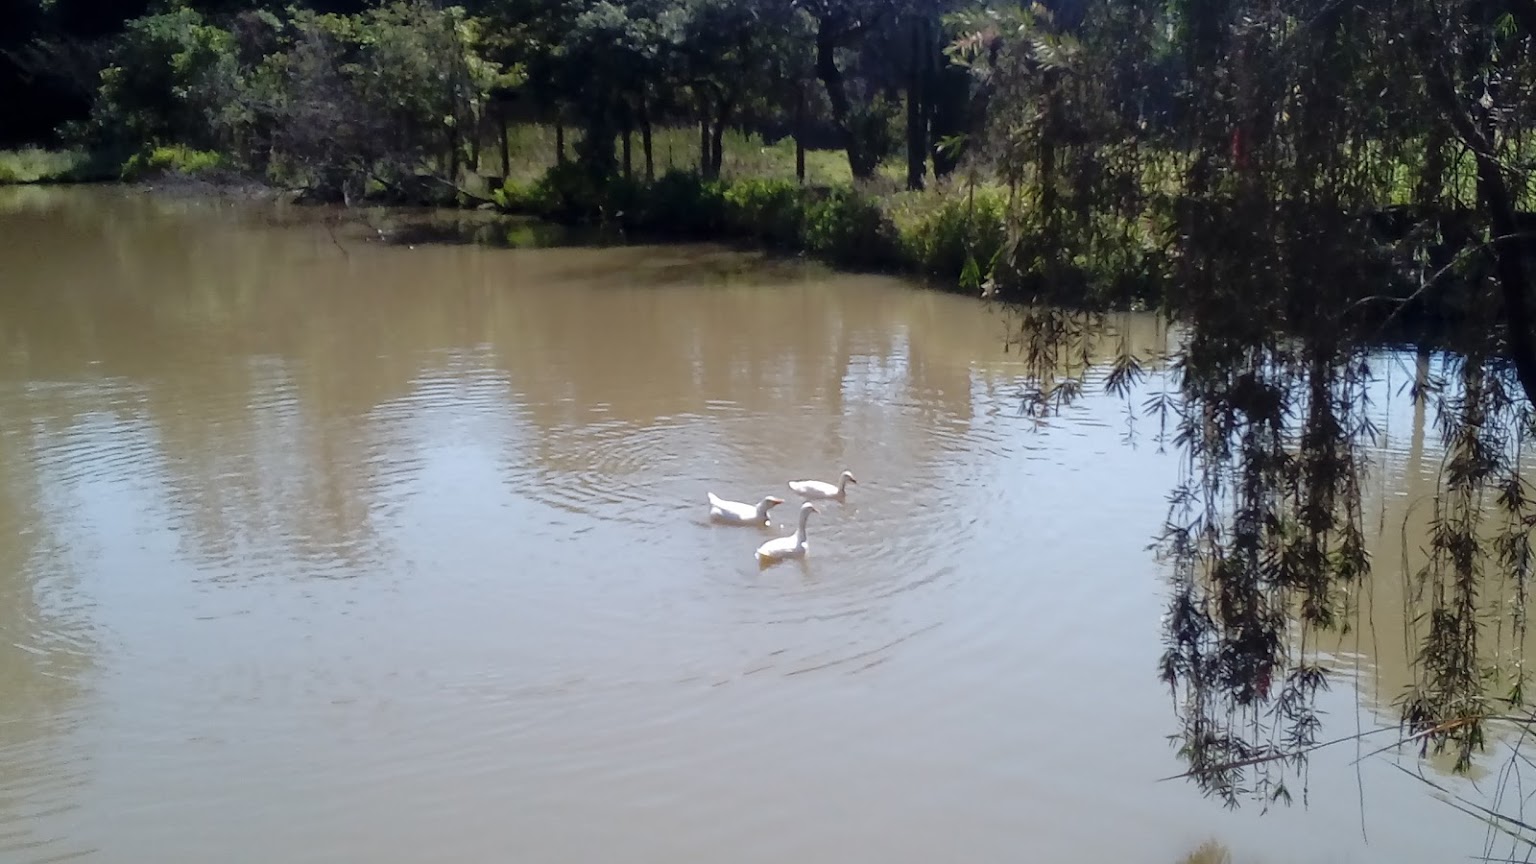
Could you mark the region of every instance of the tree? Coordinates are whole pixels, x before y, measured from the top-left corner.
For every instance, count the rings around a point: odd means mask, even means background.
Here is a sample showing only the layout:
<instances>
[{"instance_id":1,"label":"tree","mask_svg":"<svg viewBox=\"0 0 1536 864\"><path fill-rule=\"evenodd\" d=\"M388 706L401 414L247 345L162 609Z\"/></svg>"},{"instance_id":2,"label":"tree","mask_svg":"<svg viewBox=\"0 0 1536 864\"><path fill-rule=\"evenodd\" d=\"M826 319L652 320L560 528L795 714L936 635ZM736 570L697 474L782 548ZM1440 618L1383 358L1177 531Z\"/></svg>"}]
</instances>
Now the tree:
<instances>
[{"instance_id":1,"label":"tree","mask_svg":"<svg viewBox=\"0 0 1536 864\"><path fill-rule=\"evenodd\" d=\"M1420 650L1414 686L1400 699L1405 729L1426 748L1451 750L1464 769L1485 739L1484 726L1503 712L1530 713L1521 658L1489 650L1480 593L1507 580L1513 593L1505 623L1522 639L1536 513L1517 465L1535 418L1527 263L1518 210L1532 201L1525 130L1536 120L1532 81L1536 15L1528 2L1393 0L1183 0L1172 4L1095 0L1068 24L1039 8L962 16L955 53L971 66L987 104L986 146L1018 194L1010 216L1010 245L992 274L994 289L1031 309L1027 356L1047 359L1086 324L1081 317L1028 304L1061 296L1088 310L1124 298L1117 281L1134 270L1188 335L1175 358L1176 385L1150 403L1188 459L1160 545L1174 573L1160 672L1177 697L1182 755L1201 788L1227 799L1288 800L1287 774L1317 742L1316 694L1328 681L1317 654L1318 634L1348 627L1370 564L1364 552L1361 495L1372 425L1364 390L1373 377L1372 353L1389 328L1459 349L1445 380L1419 380L1416 395L1436 406L1449 453L1437 498L1414 632ZM1121 391L1138 373L1136 357L1122 357L1108 383ZM1093 269L1114 250L1139 250L1110 268Z\"/></svg>"},{"instance_id":2,"label":"tree","mask_svg":"<svg viewBox=\"0 0 1536 864\"><path fill-rule=\"evenodd\" d=\"M851 97L848 79L838 61L839 51L856 45L872 31L898 13L896 4L866 0L794 0L796 6L806 12L814 22L814 68L825 89L854 179L865 180L872 177L881 159L889 154L891 142L886 138L890 116L888 107L870 104L856 104Z\"/></svg>"},{"instance_id":3,"label":"tree","mask_svg":"<svg viewBox=\"0 0 1536 864\"><path fill-rule=\"evenodd\" d=\"M460 7L438 9L425 2L396 2L353 16L300 14L295 20L297 50L288 69L288 99L297 110L285 115L286 138L290 146L304 140L308 145L295 149L319 155L318 171L354 184L366 178L392 186L424 173L453 187L464 159L462 130L476 128L490 89L496 82L500 67L476 55L478 30Z\"/></svg>"},{"instance_id":4,"label":"tree","mask_svg":"<svg viewBox=\"0 0 1536 864\"><path fill-rule=\"evenodd\" d=\"M712 178L720 174L725 129L745 113L769 113L773 106L794 97L796 83L808 59L802 52L807 31L804 18L788 5L772 2L737 2L733 0L693 0L685 5L676 47L680 57L682 79L694 93L699 109L703 174Z\"/></svg>"},{"instance_id":5,"label":"tree","mask_svg":"<svg viewBox=\"0 0 1536 864\"><path fill-rule=\"evenodd\" d=\"M147 16L129 22L110 55L108 65L100 73L100 90L92 112L95 135L102 144L115 149L131 149L140 142L177 142L204 149L219 144L210 116L219 110L220 97L232 89L230 80L235 73L234 42L231 32L209 23L201 13L187 7Z\"/></svg>"}]
</instances>

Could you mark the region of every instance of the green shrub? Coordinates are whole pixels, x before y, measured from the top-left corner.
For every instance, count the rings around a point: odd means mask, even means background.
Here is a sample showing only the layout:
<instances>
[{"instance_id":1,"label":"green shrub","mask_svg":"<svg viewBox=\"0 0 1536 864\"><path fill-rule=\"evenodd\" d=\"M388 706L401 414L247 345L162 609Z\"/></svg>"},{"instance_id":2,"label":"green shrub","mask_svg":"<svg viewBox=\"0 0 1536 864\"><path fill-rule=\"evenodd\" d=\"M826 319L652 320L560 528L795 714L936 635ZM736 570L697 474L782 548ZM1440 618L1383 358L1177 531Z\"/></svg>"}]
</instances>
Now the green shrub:
<instances>
[{"instance_id":1,"label":"green shrub","mask_svg":"<svg viewBox=\"0 0 1536 864\"><path fill-rule=\"evenodd\" d=\"M793 180L747 179L729 183L724 191L724 217L726 225L732 233L750 237L772 245L793 247L802 244L806 212L805 190Z\"/></svg>"},{"instance_id":2,"label":"green shrub","mask_svg":"<svg viewBox=\"0 0 1536 864\"><path fill-rule=\"evenodd\" d=\"M902 238L905 253L909 260L926 275L944 279L960 279L972 266L977 272L965 281L973 281L976 275L989 273L1006 239L1005 223L1006 201L998 190L979 188L969 192L947 195L934 206L919 214L903 227Z\"/></svg>"},{"instance_id":3,"label":"green shrub","mask_svg":"<svg viewBox=\"0 0 1536 864\"><path fill-rule=\"evenodd\" d=\"M188 177L206 176L223 170L228 166L225 158L219 153L194 149L179 145L153 147L135 154L124 163L121 172L121 178L126 181L135 181L168 175L178 175Z\"/></svg>"},{"instance_id":4,"label":"green shrub","mask_svg":"<svg viewBox=\"0 0 1536 864\"><path fill-rule=\"evenodd\" d=\"M545 215L547 211L537 194L543 188L537 182L525 183L513 178L509 178L504 181L502 188L492 191L492 199L499 208L508 212L532 215Z\"/></svg>"},{"instance_id":5,"label":"green shrub","mask_svg":"<svg viewBox=\"0 0 1536 864\"><path fill-rule=\"evenodd\" d=\"M727 232L725 186L720 181L707 181L692 171L670 171L653 183L646 192L644 204L635 212L630 224L650 230L697 238L715 236Z\"/></svg>"},{"instance_id":6,"label":"green shrub","mask_svg":"<svg viewBox=\"0 0 1536 864\"><path fill-rule=\"evenodd\" d=\"M840 265L886 269L900 263L902 256L895 226L876 202L850 189L834 188L807 206L805 217L804 244L806 251Z\"/></svg>"},{"instance_id":7,"label":"green shrub","mask_svg":"<svg viewBox=\"0 0 1536 864\"><path fill-rule=\"evenodd\" d=\"M617 213L630 196L618 186L620 181L602 181L583 166L575 162L564 162L554 166L530 186L525 187L510 180L502 188L509 210L536 215L564 222L585 222L604 221Z\"/></svg>"},{"instance_id":8,"label":"green shrub","mask_svg":"<svg viewBox=\"0 0 1536 864\"><path fill-rule=\"evenodd\" d=\"M748 238L778 247L803 251L840 265L897 270L907 261L896 227L877 201L850 188L808 189L793 181L756 179L734 181L706 180L693 171L672 171L650 184L615 177L600 183L574 162L555 166L529 187L510 181L494 193L495 203L504 210L564 222L618 222L630 229L689 239Z\"/></svg>"}]
</instances>

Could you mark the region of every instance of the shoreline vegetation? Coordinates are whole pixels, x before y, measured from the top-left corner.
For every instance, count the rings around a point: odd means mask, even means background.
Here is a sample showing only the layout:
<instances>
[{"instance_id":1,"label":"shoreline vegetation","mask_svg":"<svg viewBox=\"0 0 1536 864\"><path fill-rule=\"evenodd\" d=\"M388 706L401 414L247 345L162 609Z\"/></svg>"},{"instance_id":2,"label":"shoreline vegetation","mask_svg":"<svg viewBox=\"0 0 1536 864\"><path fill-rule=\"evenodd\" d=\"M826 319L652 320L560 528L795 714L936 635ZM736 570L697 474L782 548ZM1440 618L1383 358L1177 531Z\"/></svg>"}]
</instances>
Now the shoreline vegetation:
<instances>
[{"instance_id":1,"label":"shoreline vegetation","mask_svg":"<svg viewBox=\"0 0 1536 864\"><path fill-rule=\"evenodd\" d=\"M226 154L179 145L154 145L123 157L81 150L0 149L0 185L119 184L158 190L261 197L278 194L298 203L478 210L537 219L558 227L590 229L594 238L672 242L724 242L806 257L845 270L904 276L936 290L1017 302L1027 289L1028 300L1078 310L1119 311L1157 309L1174 274L1166 249L1176 240L1177 223L1144 218L1136 231L1125 231L1098 257L1079 255L1046 268L1043 253L1035 258L1036 271L1009 273L1009 291L998 292L998 274L1021 249L1048 243L1048 237L1022 235L1018 227L1036 224L1023 212L1030 200L977 170L933 180L920 189L906 189L896 168L883 165L872 178L853 180L840 150L798 150L789 137L768 144L760 135L733 129L722 136L722 159L711 180L700 167L700 148L694 129L676 128L654 130L655 162L645 170L627 163L614 175L596 179L562 149L580 147L579 135L537 123L509 129L502 174L461 165L455 184L432 171L387 184L376 178L340 202L291 177L256 176ZM1391 294L1376 299L1401 304L1378 331L1382 342L1415 342L1455 350L1457 325L1465 313L1465 296L1450 286L1423 303L1411 285L1382 272ZM1385 241L1421 227L1417 214L1390 205L1363 216ZM1180 206L1171 194L1149 209L1170 212ZM493 161L501 157L486 149L478 158Z\"/></svg>"},{"instance_id":2,"label":"shoreline vegetation","mask_svg":"<svg viewBox=\"0 0 1536 864\"><path fill-rule=\"evenodd\" d=\"M836 267L914 277L935 288L978 295L984 290L983 274L1005 243L1004 192L993 185L947 179L920 191L903 190L900 178L890 173L862 183L853 182L840 152L824 150L805 152L806 183L794 178L795 147L786 139L769 145L756 135L736 131L725 136L723 164L719 177L707 180L698 169L698 145L692 129L655 130L662 151L648 181L632 172L594 183L577 164L554 153L554 131L545 125L518 129L508 162L515 170L508 178L465 169L454 185L425 173L413 184L370 184L348 204L476 209L535 218L560 226L589 228L616 236L672 242L742 242L780 253L800 254ZM281 194L300 202L331 203L304 188L244 173L222 154L179 146L155 146L123 159L41 148L0 151L0 186L30 184L131 184L175 188L193 186L212 192Z\"/></svg>"},{"instance_id":3,"label":"shoreline vegetation","mask_svg":"<svg viewBox=\"0 0 1536 864\"><path fill-rule=\"evenodd\" d=\"M536 219L557 227L583 229L593 241L720 242L809 258L840 269L903 276L936 290L1025 305L1044 304L1075 312L1166 310L1179 261L1168 251L1178 243L1193 203L1172 186L1167 193L1150 195L1135 218L1113 220L1092 244L1058 257L1060 227L1038 216L1038 196L1002 185L995 173L970 166L912 189L905 186L900 166L881 164L868 179L855 180L842 150L798 148L790 135L771 142L754 132L727 129L720 135L718 163L706 173L697 130L677 127L652 130L650 165L639 165L639 148L620 134L614 147L626 155L610 172L596 177L579 160L581 133L546 124L509 125L501 138L475 150L476 163L457 165L454 183L439 170L422 170L401 179L370 178L353 193L328 194L300 174L270 170L260 176L230 154L178 145L149 145L124 157L103 150L0 149L0 184L128 184L165 192L287 198L298 203L476 210ZM1377 344L1417 344L1423 349L1462 350L1477 271L1453 273L1432 293L1379 260L1365 275L1377 282L1377 295L1353 310ZM1472 213L1429 212L1393 198L1379 208L1349 217L1380 245L1427 233L1445 239L1418 252L1448 275ZM1468 165L1447 170L1448 182L1475 187ZM508 228L509 246L526 243L527 231Z\"/></svg>"},{"instance_id":4,"label":"shoreline vegetation","mask_svg":"<svg viewBox=\"0 0 1536 864\"><path fill-rule=\"evenodd\" d=\"M397 183L370 182L341 202L293 179L256 176L225 154L177 145L154 145L123 158L80 150L0 149L0 185L55 184L123 184L155 189L260 197L277 194L301 203L479 210L537 219L558 227L590 229L594 238L672 242L723 242L807 257L840 269L905 276L936 290L996 299L998 273L1020 249L1049 242L1044 236L1021 236L1018 226L1035 224L1022 212L1029 200L976 170L931 181L922 189L904 189L900 173L889 165L863 181L854 181L839 150L797 150L788 137L770 144L756 134L735 130L723 135L721 164L711 180L701 169L697 133L684 127L654 131L655 160L642 177L639 166L625 164L617 174L597 180L561 150L579 144L579 136L546 125L528 124L508 131L504 175L461 165L455 184L430 171ZM1157 309L1175 273L1166 252L1180 226L1145 218L1137 231L1123 232L1101 257L1079 256L1044 269L1044 254L1036 258L1037 271L1010 273L1006 300L1047 303L1071 310L1123 311ZM1385 270L1378 274L1389 292L1375 300L1397 304L1390 316L1380 316L1379 340L1457 350L1468 296L1453 283L1430 298ZM1404 206L1390 205L1360 216L1384 243L1423 228L1424 215ZM1171 194L1149 209L1173 211L1181 205ZM480 160L501 158L487 149Z\"/></svg>"},{"instance_id":5,"label":"shoreline vegetation","mask_svg":"<svg viewBox=\"0 0 1536 864\"><path fill-rule=\"evenodd\" d=\"M1260 128L1233 114L1196 131L1172 65L1177 37L1149 8L1104 7L1058 20L1050 6L994 8L947 0L932 8L846 0L653 0L481 3L445 7L419 0L327 7L208 6L195 0L168 0L122 22L115 36L94 41L45 35L3 57L34 78L33 90L69 96L75 109L39 138L72 148L0 150L0 183L114 181L285 194L309 203L485 208L637 239L749 243L847 268L906 275L943 289L1015 304L1088 312L1145 308L1186 316L1203 302L1189 286L1223 284L1251 261L1272 280L1285 270L1338 287L1338 324L1366 339L1454 342L1496 264L1471 252L1487 233L1476 155L1431 130L1407 130L1395 141L1340 137L1318 177L1288 147L1259 142ZM1278 313L1280 332L1313 325L1310 289L1302 287ZM1536 191L1526 188L1513 203L1530 208Z\"/></svg>"}]
</instances>

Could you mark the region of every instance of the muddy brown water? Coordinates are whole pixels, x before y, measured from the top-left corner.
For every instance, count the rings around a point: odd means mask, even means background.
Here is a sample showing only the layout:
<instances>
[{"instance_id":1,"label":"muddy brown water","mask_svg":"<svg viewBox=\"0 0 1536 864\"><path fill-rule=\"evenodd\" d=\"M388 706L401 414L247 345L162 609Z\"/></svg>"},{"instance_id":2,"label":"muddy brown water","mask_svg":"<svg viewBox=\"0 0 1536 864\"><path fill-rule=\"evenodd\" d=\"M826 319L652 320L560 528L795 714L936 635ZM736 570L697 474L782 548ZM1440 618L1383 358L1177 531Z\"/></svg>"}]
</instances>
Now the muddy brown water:
<instances>
[{"instance_id":1,"label":"muddy brown water","mask_svg":"<svg viewBox=\"0 0 1536 864\"><path fill-rule=\"evenodd\" d=\"M1017 416L1023 368L1004 348L1006 317L974 300L714 247L520 248L384 242L399 225L386 211L340 226L322 211L108 189L0 189L0 860L136 862L699 861L728 862L1173 861L1212 838L1242 861L1446 861L1481 851L1483 828L1430 797L1382 756L1351 767L1355 749L1314 760L1308 808L1228 811L1178 780L1171 698L1155 678L1167 575L1145 547L1159 528L1180 461L1128 427L1122 401L1096 394L1044 423ZM1392 723L1391 699L1406 680L1406 651L1387 640L1342 647L1327 734ZM1429 489L1439 460L1409 404L1383 399L1384 441L1372 500L1397 520ZM760 570L753 547L793 526L789 478L832 478L849 467L860 482L810 521L810 558ZM705 490L742 500L776 492L788 500L764 531L708 524ZM1106 339L1159 350L1171 339L1152 317L1120 316Z\"/></svg>"}]
</instances>

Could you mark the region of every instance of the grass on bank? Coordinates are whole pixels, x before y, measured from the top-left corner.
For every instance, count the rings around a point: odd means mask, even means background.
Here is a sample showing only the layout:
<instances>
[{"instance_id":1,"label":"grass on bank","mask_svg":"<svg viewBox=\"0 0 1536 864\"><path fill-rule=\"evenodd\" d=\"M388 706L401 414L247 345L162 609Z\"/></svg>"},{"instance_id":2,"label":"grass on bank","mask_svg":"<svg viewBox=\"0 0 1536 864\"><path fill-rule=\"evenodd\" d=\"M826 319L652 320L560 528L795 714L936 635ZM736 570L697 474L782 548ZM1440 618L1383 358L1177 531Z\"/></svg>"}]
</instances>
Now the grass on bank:
<instances>
[{"instance_id":1,"label":"grass on bank","mask_svg":"<svg viewBox=\"0 0 1536 864\"><path fill-rule=\"evenodd\" d=\"M86 152L73 150L47 150L33 147L16 150L0 151L0 184L18 184L64 182L74 182L83 177L92 166L92 161Z\"/></svg>"},{"instance_id":2,"label":"grass on bank","mask_svg":"<svg viewBox=\"0 0 1536 864\"><path fill-rule=\"evenodd\" d=\"M1010 215L1023 206L995 187L952 181L934 184L924 192L885 194L849 184L822 186L802 185L792 179L704 179L694 171L674 171L649 182L633 178L595 182L577 164L569 163L553 168L532 184L512 180L492 194L499 209L565 224L595 225L639 239L738 241L811 257L842 267L923 277L937 287L980 295L995 265L1004 258L1025 268L1009 276L1011 287L1085 292L1132 305L1154 297L1157 249L1134 238L1116 241L1122 248L1071 255L1042 242L1023 242L1005 257Z\"/></svg>"},{"instance_id":3,"label":"grass on bank","mask_svg":"<svg viewBox=\"0 0 1536 864\"><path fill-rule=\"evenodd\" d=\"M723 136L721 176L725 179L795 179L795 144L788 136L769 144L758 135L729 129ZM520 124L509 129L507 150L509 166L508 179L532 184L559 163L556 130L549 124ZM697 129L686 127L655 128L651 150L655 176L695 169L700 163L700 141ZM846 154L838 150L806 150L806 184L816 186L847 184L852 180ZM479 155L478 172L484 176L501 175L499 140L488 140ZM636 175L643 175L645 166L641 137L637 132L631 136L631 165ZM895 180L904 179L904 166L885 165L881 174ZM569 129L565 135L566 155L571 158L580 133Z\"/></svg>"},{"instance_id":4,"label":"grass on bank","mask_svg":"<svg viewBox=\"0 0 1536 864\"><path fill-rule=\"evenodd\" d=\"M484 190L502 209L555 221L599 223L649 235L682 239L740 240L805 254L843 266L914 273L958 285L967 261L974 260L977 272L962 286L968 291L980 290L980 276L1003 243L1002 190L989 188L962 191L959 183L930 181L929 192L905 192L905 159L888 160L872 180L855 185L843 150L805 150L805 184L796 181L796 144L789 136L770 143L758 135L729 129L722 139L722 162L719 180L704 180L696 175L702 149L696 128L656 128L652 142L652 178L648 181L641 137L634 133L629 144L631 176L596 189L570 162L561 163L556 130L549 125L527 124L510 128L507 140L508 171L503 187ZM479 152L479 175L497 177L503 168L498 139ZM565 133L566 158L573 158L579 132Z\"/></svg>"},{"instance_id":5,"label":"grass on bank","mask_svg":"<svg viewBox=\"0 0 1536 864\"><path fill-rule=\"evenodd\" d=\"M595 184L575 163L560 161L555 132L551 126L525 125L508 131L507 176L501 186L470 189L494 200L500 209L562 223L598 225L656 239L744 241L811 257L840 266L918 276L950 290L979 294L1007 240L1007 224L1030 224L1027 196L1011 200L1005 187L989 179L958 172L942 180L929 175L925 191L905 190L905 159L900 153L883 164L873 179L855 183L842 150L810 150L805 153L805 184L797 182L795 143L789 137L770 143L755 135L732 131L723 138L721 176L711 181L699 177L700 145L697 129L657 129L653 137L652 179L648 179L639 135L630 140L630 174ZM1130 303L1151 299L1160 250L1149 233L1106 225L1104 246L1069 255L1045 242L1023 244L1023 272L1012 274L1013 284L1065 285L1068 292L1094 290ZM496 145L481 149L476 180L501 177L502 157ZM566 159L574 158L576 135L565 135Z\"/></svg>"},{"instance_id":6,"label":"grass on bank","mask_svg":"<svg viewBox=\"0 0 1536 864\"><path fill-rule=\"evenodd\" d=\"M232 167L215 154L175 145L147 147L126 161L76 149L52 150L34 147L0 151L0 184L133 180L159 173L192 176ZM553 125L525 123L509 127L504 171L500 136L492 132L482 144L468 185L473 188L478 177L503 177L521 184L533 184L560 163L557 133ZM722 180L795 179L795 146L792 138L784 137L770 144L756 134L729 129L722 139ZM1390 155L1369 142L1359 146L1361 161L1385 173L1375 179L1386 188L1385 204L1392 205L1413 201L1425 156L1422 146ZM698 129L690 127L664 127L653 130L652 165L655 177L696 168L701 161ZM839 150L808 150L805 154L805 183L810 186L845 186L853 183L845 153ZM1460 151L1448 154L1443 180L1446 201L1475 201L1475 167L1471 153ZM1145 162L1145 188L1176 196L1185 170L1175 153ZM900 195L905 185L905 155L898 154L882 164L874 180L861 185L863 190L883 197ZM633 133L630 140L631 164L635 177L644 175L645 163L640 134ZM581 132L573 129L564 133L566 158L573 157ZM1522 209L1536 209L1535 188L1519 190ZM279 186L297 186L300 178L278 176L267 179Z\"/></svg>"},{"instance_id":7,"label":"grass on bank","mask_svg":"<svg viewBox=\"0 0 1536 864\"><path fill-rule=\"evenodd\" d=\"M228 160L216 153L174 145L149 147L124 159L78 150L48 150L40 148L0 151L0 185L126 181L133 182L164 176L200 177L211 176L228 168Z\"/></svg>"},{"instance_id":8,"label":"grass on bank","mask_svg":"<svg viewBox=\"0 0 1536 864\"><path fill-rule=\"evenodd\" d=\"M228 160L219 153L199 150L178 145L150 147L129 157L118 172L122 180L131 182L167 176L176 176L189 178L212 177L229 171L231 167Z\"/></svg>"},{"instance_id":9,"label":"grass on bank","mask_svg":"<svg viewBox=\"0 0 1536 864\"><path fill-rule=\"evenodd\" d=\"M1008 200L1002 188L961 178L930 179L928 191L906 192L904 159L891 159L872 180L854 184L845 154L839 150L808 150L805 154L805 184L797 182L795 142L787 137L770 144L757 135L732 130L723 137L721 177L710 181L697 176L701 145L696 128L657 128L652 140L652 180L647 180L643 146L637 133L630 141L631 176L595 187L572 162L561 162L554 127L529 124L509 128L506 153L507 177L493 188L487 178L500 178L503 164L499 135L482 144L474 170L461 179L466 191L493 200L504 210L568 224L595 224L661 239L742 241L812 257L840 266L913 275L934 281L938 286L978 294L1004 243ZM136 182L168 177L220 180L234 177L229 161L218 154L180 146L151 146L114 165L79 154L29 150L0 154L1 177L15 183L81 180L81 166L91 165L100 179ZM276 176L267 179L277 186L301 187L303 178ZM566 159L573 158L579 133L566 132ZM1116 279L1105 271L1083 282ZM448 188L431 185L434 196ZM381 198L390 190L369 189ZM436 203L453 204L451 194ZM458 203L475 204L471 195ZM1085 261L1084 272L1097 266Z\"/></svg>"},{"instance_id":10,"label":"grass on bank","mask_svg":"<svg viewBox=\"0 0 1536 864\"><path fill-rule=\"evenodd\" d=\"M630 174L594 188L569 161L562 162L556 129L546 124L517 124L508 129L504 153L500 134L488 134L459 183L468 192L457 203L472 205L492 198L505 210L558 222L595 224L661 239L744 241L813 257L841 266L914 275L968 294L978 294L1002 257L1008 257L1010 287L1028 294L1045 285L1064 300L1090 292L1110 302L1152 302L1166 268L1160 226L1144 219L1134 224L1108 217L1096 221L1087 246L1066 250L1037 230L1030 194L1011 199L1006 189L986 177L954 175L944 180L928 176L928 190L905 190L905 160L900 153L885 162L873 179L855 184L842 150L806 150L804 185L796 180L796 148L792 137L769 142L755 134L732 130L724 135L720 178L706 181L696 175L701 149L696 127L657 128L653 133L649 176L641 136L633 133L628 144ZM75 152L57 153L35 149L0 153L0 182L100 179L151 181L162 177L206 179L217 183L236 178L231 163L219 154L173 145L148 147L116 164ZM366 196L380 202L454 204L451 187L428 183L402 189L369 188ZM306 181L279 157L266 181L280 187L302 188ZM1147 163L1156 185L1178 182L1179 161L1172 156ZM567 160L575 157L580 131L567 129L563 140ZM1000 256L1011 223L1019 234L1009 256Z\"/></svg>"}]
</instances>

